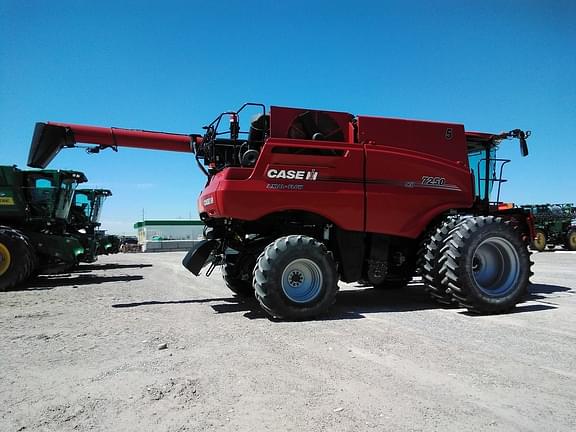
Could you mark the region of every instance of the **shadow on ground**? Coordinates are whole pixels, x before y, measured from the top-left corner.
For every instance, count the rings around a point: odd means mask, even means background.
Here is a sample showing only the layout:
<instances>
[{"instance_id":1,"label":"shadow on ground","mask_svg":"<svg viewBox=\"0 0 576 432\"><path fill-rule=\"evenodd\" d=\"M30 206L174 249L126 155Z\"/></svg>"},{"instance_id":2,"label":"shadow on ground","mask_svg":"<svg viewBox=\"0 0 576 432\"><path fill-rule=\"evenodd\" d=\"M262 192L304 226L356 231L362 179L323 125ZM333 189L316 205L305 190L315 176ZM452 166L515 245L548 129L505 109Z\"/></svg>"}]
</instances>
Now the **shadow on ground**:
<instances>
[{"instance_id":1,"label":"shadow on ground","mask_svg":"<svg viewBox=\"0 0 576 432\"><path fill-rule=\"evenodd\" d=\"M402 289L385 289L363 288L341 291L338 294L335 306L326 314L314 319L318 321L352 319L359 319L364 318L366 313L406 312L433 309L457 309L457 306L443 306L430 299L422 284L416 283ZM209 303L212 309L219 314L232 313L244 313L245 318L254 319L268 318L255 298L232 296L230 297L158 301L154 300L138 302L113 304L112 308L131 308L143 306L164 305L180 305L204 303ZM537 294L548 294L570 290L569 288L553 285L535 284L530 287L530 296L528 300L547 298ZM508 313L511 314L542 311L556 308L556 306L544 304L535 304L525 305L521 304ZM465 311L460 313L472 315Z\"/></svg>"},{"instance_id":2,"label":"shadow on ground","mask_svg":"<svg viewBox=\"0 0 576 432\"><path fill-rule=\"evenodd\" d=\"M228 302L237 302L237 298L231 297L229 298L211 298L205 299L183 300L154 301L156 300L138 302L113 304L112 307L115 308L131 308L143 306L158 305L167 305L186 304L205 303L221 301Z\"/></svg>"},{"instance_id":3,"label":"shadow on ground","mask_svg":"<svg viewBox=\"0 0 576 432\"><path fill-rule=\"evenodd\" d=\"M20 290L46 290L61 287L65 287L70 286L75 287L96 284L119 282L124 283L143 279L143 276L108 276L82 275L64 276L53 277L45 276L40 276L24 285Z\"/></svg>"},{"instance_id":4,"label":"shadow on ground","mask_svg":"<svg viewBox=\"0 0 576 432\"><path fill-rule=\"evenodd\" d=\"M71 271L71 273L79 273L92 271L97 270L102 270L125 269L139 269L143 268L152 267L154 264L120 264L111 263L107 264L91 264L81 265L77 268Z\"/></svg>"},{"instance_id":5,"label":"shadow on ground","mask_svg":"<svg viewBox=\"0 0 576 432\"><path fill-rule=\"evenodd\" d=\"M543 296L539 296L539 294L553 294L559 292L564 292L571 291L571 288L562 286L545 284L531 284L529 288L530 299L539 298L544 298Z\"/></svg>"},{"instance_id":6,"label":"shadow on ground","mask_svg":"<svg viewBox=\"0 0 576 432\"><path fill-rule=\"evenodd\" d=\"M442 307L429 298L421 286L410 286L404 289L386 290L380 290L372 288L342 291L338 293L336 304L329 313L319 317L315 320L332 320L365 318L363 313L388 312L399 312L430 309L437 309ZM118 304L113 304L112 308L129 308L142 306L176 304L215 303L210 305L214 311L220 314L229 313L240 313L244 312L244 316L250 319L268 318L255 298L234 296L227 298L213 298L186 300L164 301L147 301Z\"/></svg>"}]
</instances>

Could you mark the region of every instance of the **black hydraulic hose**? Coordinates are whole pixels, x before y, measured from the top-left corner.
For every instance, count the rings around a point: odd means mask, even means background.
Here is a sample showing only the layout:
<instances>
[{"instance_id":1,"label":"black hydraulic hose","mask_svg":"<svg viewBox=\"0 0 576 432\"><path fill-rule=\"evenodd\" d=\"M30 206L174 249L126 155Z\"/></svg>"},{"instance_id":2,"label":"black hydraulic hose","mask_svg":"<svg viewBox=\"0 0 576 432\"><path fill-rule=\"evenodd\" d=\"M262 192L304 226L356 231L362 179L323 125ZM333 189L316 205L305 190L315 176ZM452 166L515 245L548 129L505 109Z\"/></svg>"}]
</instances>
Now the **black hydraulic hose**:
<instances>
[{"instance_id":1,"label":"black hydraulic hose","mask_svg":"<svg viewBox=\"0 0 576 432\"><path fill-rule=\"evenodd\" d=\"M193 150L194 150L196 162L198 166L208 179L210 178L210 174L208 172L204 167L202 163L200 162L198 152L198 148L197 148L195 140L192 140Z\"/></svg>"}]
</instances>

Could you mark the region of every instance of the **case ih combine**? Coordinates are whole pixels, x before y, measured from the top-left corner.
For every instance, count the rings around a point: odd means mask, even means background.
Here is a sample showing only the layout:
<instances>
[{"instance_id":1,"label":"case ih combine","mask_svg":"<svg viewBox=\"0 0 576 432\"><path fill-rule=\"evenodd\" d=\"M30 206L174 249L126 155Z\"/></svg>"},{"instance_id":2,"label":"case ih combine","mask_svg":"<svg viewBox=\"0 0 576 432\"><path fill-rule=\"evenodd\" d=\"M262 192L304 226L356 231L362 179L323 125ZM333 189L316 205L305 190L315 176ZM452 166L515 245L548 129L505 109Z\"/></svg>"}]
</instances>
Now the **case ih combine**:
<instances>
[{"instance_id":1,"label":"case ih combine","mask_svg":"<svg viewBox=\"0 0 576 432\"><path fill-rule=\"evenodd\" d=\"M527 246L535 235L530 213L520 208L498 209L503 164L510 162L496 158L496 149L503 139L519 138L523 156L528 154L526 139L530 133L517 129L501 134L467 132L461 124L419 121L352 115L348 113L274 107L268 112L262 104L246 104L237 111L223 113L205 127L205 133L189 135L53 123L37 123L29 155L29 166L45 167L61 149L82 143L97 144L87 150L94 153L106 148L131 147L195 153L198 165L208 180L198 200L199 215L205 224L205 239L187 254L182 264L196 275L210 262L209 276L214 266L222 263L225 282L234 293L254 295L268 315L289 319L305 319L326 311L335 301L338 280L387 287L405 286L418 270L429 294L441 303L457 303L476 313L501 313L513 308L527 294L531 264ZM259 114L242 131L239 116L256 109ZM497 185L496 202L490 202L491 190Z\"/></svg>"}]
</instances>

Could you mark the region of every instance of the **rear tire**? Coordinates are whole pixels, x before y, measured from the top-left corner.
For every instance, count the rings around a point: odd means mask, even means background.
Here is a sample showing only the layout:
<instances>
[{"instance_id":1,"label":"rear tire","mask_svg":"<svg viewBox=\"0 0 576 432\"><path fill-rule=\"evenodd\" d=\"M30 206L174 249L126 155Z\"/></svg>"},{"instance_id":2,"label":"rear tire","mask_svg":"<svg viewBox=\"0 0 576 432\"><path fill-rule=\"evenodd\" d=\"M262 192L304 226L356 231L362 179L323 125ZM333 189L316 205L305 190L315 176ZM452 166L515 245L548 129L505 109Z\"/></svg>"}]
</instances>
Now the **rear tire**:
<instances>
[{"instance_id":1,"label":"rear tire","mask_svg":"<svg viewBox=\"0 0 576 432\"><path fill-rule=\"evenodd\" d=\"M571 228L568 232L566 236L565 243L564 245L565 249L572 251L576 251L576 228Z\"/></svg>"},{"instance_id":2,"label":"rear tire","mask_svg":"<svg viewBox=\"0 0 576 432\"><path fill-rule=\"evenodd\" d=\"M238 254L235 260L229 259L230 255L226 256L226 261L222 268L222 274L226 285L232 292L241 297L249 297L254 296L254 289L252 283L253 274L256 261L256 258L252 255L244 255Z\"/></svg>"},{"instance_id":3,"label":"rear tire","mask_svg":"<svg viewBox=\"0 0 576 432\"><path fill-rule=\"evenodd\" d=\"M489 314L506 312L524 299L528 290L531 263L528 250L513 227L501 218L492 216L470 218L464 221L447 240L446 258L441 269L448 291L458 303L474 313Z\"/></svg>"},{"instance_id":4,"label":"rear tire","mask_svg":"<svg viewBox=\"0 0 576 432\"><path fill-rule=\"evenodd\" d=\"M533 240L531 244L531 248L540 252L544 251L546 247L547 241L546 235L544 231L539 229L536 229L536 238L534 239Z\"/></svg>"},{"instance_id":5,"label":"rear tire","mask_svg":"<svg viewBox=\"0 0 576 432\"><path fill-rule=\"evenodd\" d=\"M293 235L280 238L267 246L258 259L254 273L254 286L257 299L264 310L272 317L295 320L311 318L324 312L334 303L338 289L336 266L332 257L324 245L313 238L301 235Z\"/></svg>"},{"instance_id":6,"label":"rear tire","mask_svg":"<svg viewBox=\"0 0 576 432\"><path fill-rule=\"evenodd\" d=\"M442 283L443 277L440 273L442 265L442 249L446 240L452 233L457 226L463 222L463 219L459 217L454 217L445 221L431 236L425 247L422 260L423 264L421 270L424 286L426 291L432 299L441 304L446 305L450 305L454 303L454 299L450 294L446 292L447 286Z\"/></svg>"},{"instance_id":7,"label":"rear tire","mask_svg":"<svg viewBox=\"0 0 576 432\"><path fill-rule=\"evenodd\" d=\"M33 250L24 235L18 231L8 228L0 228L0 291L4 291L13 289L25 281L29 279L34 269L34 262L35 262Z\"/></svg>"}]
</instances>

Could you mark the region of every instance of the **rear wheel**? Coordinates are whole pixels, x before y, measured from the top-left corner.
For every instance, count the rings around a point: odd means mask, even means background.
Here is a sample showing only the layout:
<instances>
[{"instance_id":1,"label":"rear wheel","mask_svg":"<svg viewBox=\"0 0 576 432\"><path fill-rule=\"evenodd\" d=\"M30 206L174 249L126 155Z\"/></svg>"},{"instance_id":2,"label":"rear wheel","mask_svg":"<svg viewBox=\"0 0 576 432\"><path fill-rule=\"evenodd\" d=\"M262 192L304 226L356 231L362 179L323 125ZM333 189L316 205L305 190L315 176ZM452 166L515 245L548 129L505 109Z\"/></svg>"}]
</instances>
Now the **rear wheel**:
<instances>
[{"instance_id":1,"label":"rear wheel","mask_svg":"<svg viewBox=\"0 0 576 432\"><path fill-rule=\"evenodd\" d=\"M313 238L301 235L293 235L280 238L266 247L262 254L258 258L254 273L254 279L253 283L258 301L265 311L273 317L296 320L310 318L326 311L334 302L338 288L336 266L330 254L324 245Z\"/></svg>"},{"instance_id":2,"label":"rear wheel","mask_svg":"<svg viewBox=\"0 0 576 432\"><path fill-rule=\"evenodd\" d=\"M443 277L440 273L442 262L442 249L446 240L463 220L459 217L452 217L440 225L431 236L423 251L422 265L421 270L424 286L426 291L430 296L434 300L441 304L448 305L453 304L454 300L450 294L446 292L446 286L442 282Z\"/></svg>"},{"instance_id":3,"label":"rear wheel","mask_svg":"<svg viewBox=\"0 0 576 432\"><path fill-rule=\"evenodd\" d=\"M576 251L576 228L571 228L568 232L566 236L565 243L564 245L566 249L572 251Z\"/></svg>"},{"instance_id":4,"label":"rear wheel","mask_svg":"<svg viewBox=\"0 0 576 432\"><path fill-rule=\"evenodd\" d=\"M15 230L7 228L0 228L0 291L12 289L27 280L31 275L34 269L34 260L33 251L25 237L19 232Z\"/></svg>"},{"instance_id":5,"label":"rear wheel","mask_svg":"<svg viewBox=\"0 0 576 432\"><path fill-rule=\"evenodd\" d=\"M254 289L252 283L253 273L256 261L256 258L252 255L235 254L237 255L230 254L226 256L226 261L222 268L222 273L226 286L233 292L239 296L246 297L254 295Z\"/></svg>"},{"instance_id":6,"label":"rear wheel","mask_svg":"<svg viewBox=\"0 0 576 432\"><path fill-rule=\"evenodd\" d=\"M449 293L463 306L476 313L501 313L511 309L524 298L527 293L531 266L528 251L519 236L509 223L498 217L489 216L469 218L459 225L447 241L446 258L441 269Z\"/></svg>"},{"instance_id":7,"label":"rear wheel","mask_svg":"<svg viewBox=\"0 0 576 432\"><path fill-rule=\"evenodd\" d=\"M539 229L536 229L536 236L531 245L532 249L542 252L544 251L546 247L547 241L546 235L544 231Z\"/></svg>"}]
</instances>

